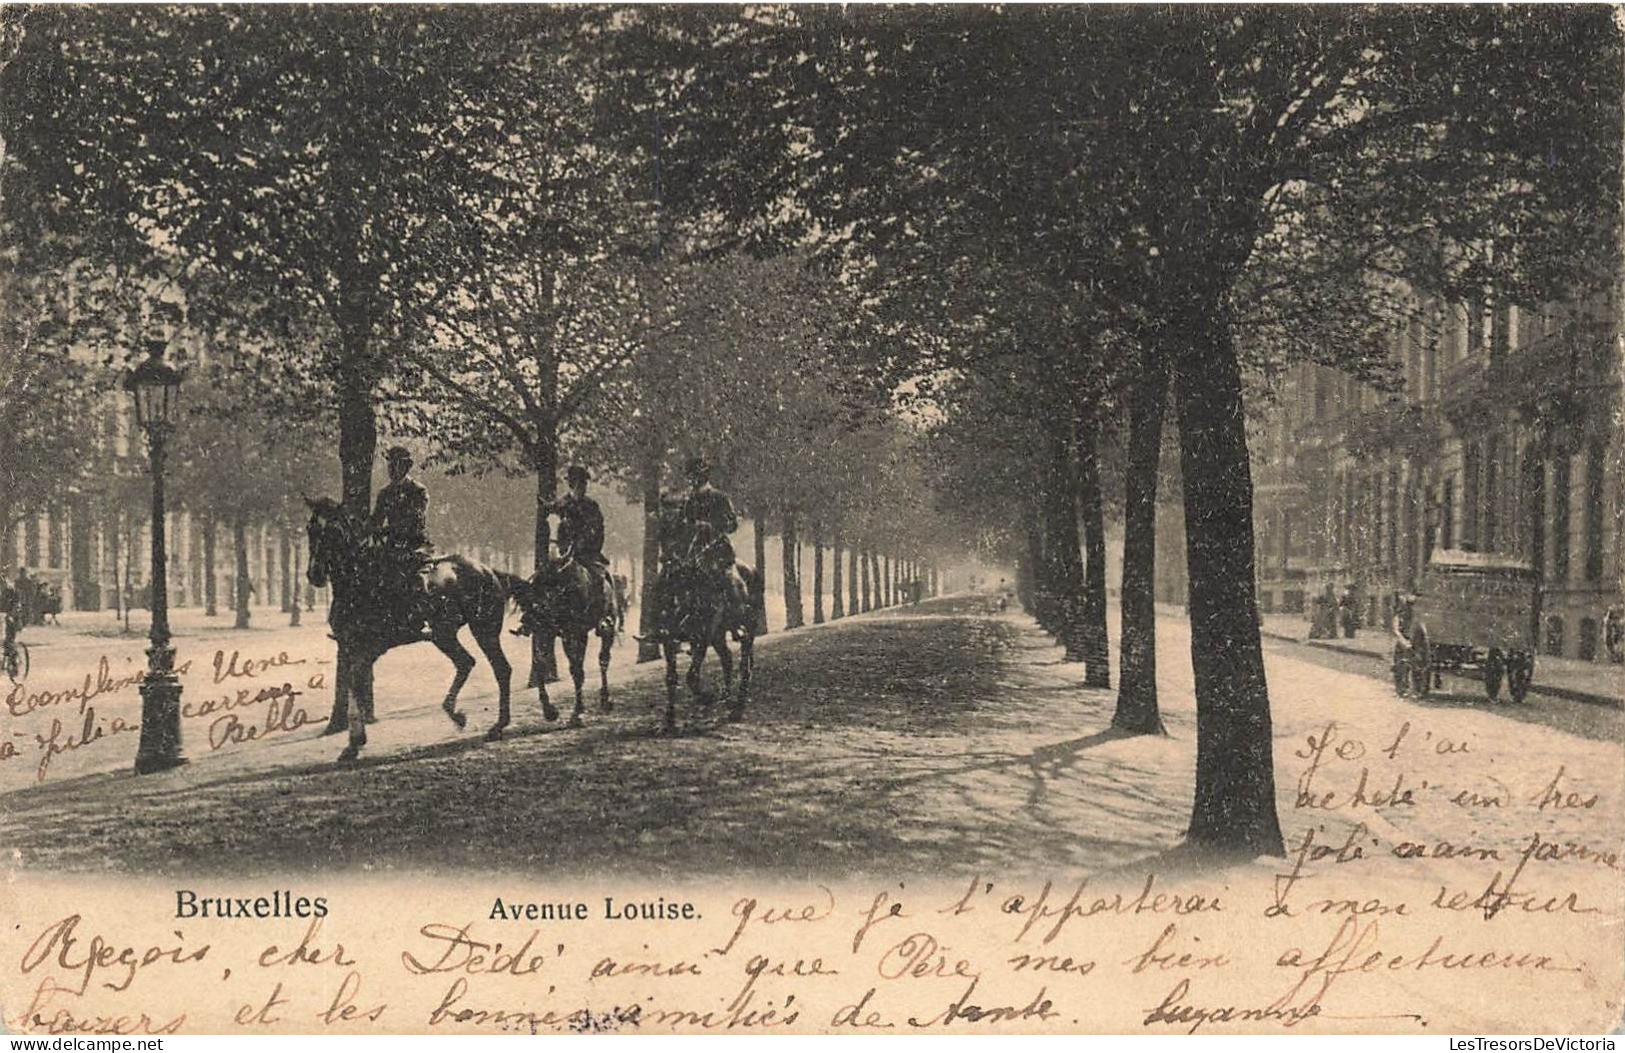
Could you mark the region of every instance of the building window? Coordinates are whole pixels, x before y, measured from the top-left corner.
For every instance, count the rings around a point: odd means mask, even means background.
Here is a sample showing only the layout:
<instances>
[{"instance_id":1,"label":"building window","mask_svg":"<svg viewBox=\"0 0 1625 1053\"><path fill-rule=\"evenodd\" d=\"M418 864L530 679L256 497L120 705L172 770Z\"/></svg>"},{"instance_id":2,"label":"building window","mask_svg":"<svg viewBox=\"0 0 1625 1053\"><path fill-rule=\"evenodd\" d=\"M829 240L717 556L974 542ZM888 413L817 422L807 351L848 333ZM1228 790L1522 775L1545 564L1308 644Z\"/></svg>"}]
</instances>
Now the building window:
<instances>
[{"instance_id":1,"label":"building window","mask_svg":"<svg viewBox=\"0 0 1625 1053\"><path fill-rule=\"evenodd\" d=\"M1552 493L1552 580L1561 583L1568 580L1570 560L1570 520L1571 458L1567 453L1561 453L1555 460Z\"/></svg>"},{"instance_id":2,"label":"building window","mask_svg":"<svg viewBox=\"0 0 1625 1053\"><path fill-rule=\"evenodd\" d=\"M1577 656L1582 661L1593 661L1597 658L1598 646L1598 623L1595 618L1585 617L1580 620Z\"/></svg>"},{"instance_id":3,"label":"building window","mask_svg":"<svg viewBox=\"0 0 1625 1053\"><path fill-rule=\"evenodd\" d=\"M1560 616L1552 615L1545 618L1544 647L1544 653L1549 656L1561 656L1563 652L1564 632L1564 621Z\"/></svg>"},{"instance_id":4,"label":"building window","mask_svg":"<svg viewBox=\"0 0 1625 1053\"><path fill-rule=\"evenodd\" d=\"M1443 483L1443 491L1439 537L1439 547L1449 549L1454 547L1455 537L1455 479L1452 475L1446 477Z\"/></svg>"},{"instance_id":5,"label":"building window","mask_svg":"<svg viewBox=\"0 0 1625 1053\"><path fill-rule=\"evenodd\" d=\"M1602 441L1594 439L1589 445L1586 468L1586 530L1584 575L1587 582L1596 582L1602 580L1604 559L1603 542L1604 510L1604 447Z\"/></svg>"},{"instance_id":6,"label":"building window","mask_svg":"<svg viewBox=\"0 0 1625 1053\"><path fill-rule=\"evenodd\" d=\"M1498 462L1501 454L1499 439L1493 436L1486 440L1486 451L1483 462L1483 519L1480 534L1481 550L1487 552L1497 551L1497 546L1500 541L1498 515L1500 503Z\"/></svg>"}]
</instances>

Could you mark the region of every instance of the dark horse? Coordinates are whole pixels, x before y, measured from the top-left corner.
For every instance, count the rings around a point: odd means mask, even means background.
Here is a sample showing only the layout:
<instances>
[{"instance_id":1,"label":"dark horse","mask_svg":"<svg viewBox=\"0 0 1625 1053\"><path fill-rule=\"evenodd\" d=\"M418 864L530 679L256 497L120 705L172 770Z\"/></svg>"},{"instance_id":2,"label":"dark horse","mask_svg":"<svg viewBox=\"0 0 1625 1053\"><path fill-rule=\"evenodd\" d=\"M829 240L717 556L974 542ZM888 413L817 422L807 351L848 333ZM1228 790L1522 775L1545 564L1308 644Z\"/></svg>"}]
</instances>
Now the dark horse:
<instances>
[{"instance_id":1,"label":"dark horse","mask_svg":"<svg viewBox=\"0 0 1625 1053\"><path fill-rule=\"evenodd\" d=\"M371 684L369 679L354 680L355 670L369 670L380 656L395 647L428 640L452 661L457 672L441 706L459 730L465 726L467 717L456 709L456 700L476 661L457 639L458 629L466 624L490 663L500 688L500 727L509 721L511 667L501 650L500 635L509 598L526 589L524 580L457 556L434 559L424 573L422 611L427 621L427 631L411 629L387 616L375 597L396 592L397 558L374 527L327 499L306 500L312 512L306 529L309 541L308 579L316 588L333 583L334 599L328 621L342 652L351 656L344 677L353 681L336 685L347 698L349 742L339 760L353 760L367 740L362 712L370 714L372 698L358 699L354 684Z\"/></svg>"},{"instance_id":2,"label":"dark horse","mask_svg":"<svg viewBox=\"0 0 1625 1053\"><path fill-rule=\"evenodd\" d=\"M729 704L728 719L735 722L742 717L754 668L754 639L765 620L762 575L750 566L737 562L732 569L744 582L747 602L742 608L731 596L724 580L726 572L703 563L693 555L703 549L705 525L684 522L679 501L663 501L660 520L660 550L666 554L660 588L665 598L654 616L665 659L668 703L664 720L664 731L676 732L677 659L682 646L687 643L692 658L686 681L694 698L707 706L714 700L701 687L701 671L707 650L715 650L723 672L722 700ZM731 633L739 643L739 691L733 695L733 659L727 641Z\"/></svg>"},{"instance_id":3,"label":"dark horse","mask_svg":"<svg viewBox=\"0 0 1625 1053\"><path fill-rule=\"evenodd\" d=\"M596 568L590 568L571 560L564 560L539 573L517 595L525 612L521 632L533 634L543 648L550 648L554 636L562 641L575 689L575 704L568 726L579 727L582 723L585 662L589 634L596 631L599 637L600 712L611 711L607 675L617 628L617 596ZM558 720L558 712L549 699L544 685L538 684L545 717L549 722ZM491 738L498 737L508 721L505 707L498 725L491 730Z\"/></svg>"}]
</instances>

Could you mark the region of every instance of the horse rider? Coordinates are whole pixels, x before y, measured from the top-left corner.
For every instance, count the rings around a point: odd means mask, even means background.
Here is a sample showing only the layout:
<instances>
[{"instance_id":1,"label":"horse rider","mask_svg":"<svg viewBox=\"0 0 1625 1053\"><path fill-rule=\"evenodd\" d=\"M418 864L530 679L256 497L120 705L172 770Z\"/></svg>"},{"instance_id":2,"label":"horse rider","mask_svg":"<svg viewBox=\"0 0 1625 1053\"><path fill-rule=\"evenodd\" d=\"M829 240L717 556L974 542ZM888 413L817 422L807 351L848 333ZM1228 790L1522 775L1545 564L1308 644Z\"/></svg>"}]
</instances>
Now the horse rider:
<instances>
[{"instance_id":1,"label":"horse rider","mask_svg":"<svg viewBox=\"0 0 1625 1053\"><path fill-rule=\"evenodd\" d=\"M748 609L742 582L735 570L736 554L729 538L739 527L738 516L728 495L710 482L710 467L702 457L693 457L686 464L684 473L690 487L682 506L681 519L691 528L697 547L691 556L710 582L720 582L738 610Z\"/></svg>"},{"instance_id":2,"label":"horse rider","mask_svg":"<svg viewBox=\"0 0 1625 1053\"><path fill-rule=\"evenodd\" d=\"M393 446L385 453L390 481L378 494L372 521L385 540L385 550L394 570L395 593L386 597L386 606L391 614L411 632L418 631L424 618L421 611L422 585L419 576L429 561L430 548L426 528L428 494L424 487L408 475L414 464L411 455L403 446Z\"/></svg>"},{"instance_id":3,"label":"horse rider","mask_svg":"<svg viewBox=\"0 0 1625 1053\"><path fill-rule=\"evenodd\" d=\"M606 619L613 621L616 609L614 585L609 573L609 561L602 551L605 534L605 521L600 505L585 492L590 478L587 468L573 464L566 471L567 494L564 498L548 506L548 511L558 516L559 522L556 538L562 567L574 563L587 569L598 589Z\"/></svg>"},{"instance_id":4,"label":"horse rider","mask_svg":"<svg viewBox=\"0 0 1625 1053\"><path fill-rule=\"evenodd\" d=\"M684 473L690 487L686 492L663 499L663 504L677 507L677 518L691 539L688 551L671 551L669 538L662 538L662 571L652 583L654 608L673 616L680 614L680 591L673 581L674 574L687 570L698 572L702 587L715 588L719 584L736 608L742 613L749 610L742 581L735 570L735 552L728 536L738 529L738 516L728 495L710 483L710 467L702 457L692 457L685 463ZM660 640L669 636L666 626L668 618L657 618L654 633L645 639Z\"/></svg>"}]
</instances>

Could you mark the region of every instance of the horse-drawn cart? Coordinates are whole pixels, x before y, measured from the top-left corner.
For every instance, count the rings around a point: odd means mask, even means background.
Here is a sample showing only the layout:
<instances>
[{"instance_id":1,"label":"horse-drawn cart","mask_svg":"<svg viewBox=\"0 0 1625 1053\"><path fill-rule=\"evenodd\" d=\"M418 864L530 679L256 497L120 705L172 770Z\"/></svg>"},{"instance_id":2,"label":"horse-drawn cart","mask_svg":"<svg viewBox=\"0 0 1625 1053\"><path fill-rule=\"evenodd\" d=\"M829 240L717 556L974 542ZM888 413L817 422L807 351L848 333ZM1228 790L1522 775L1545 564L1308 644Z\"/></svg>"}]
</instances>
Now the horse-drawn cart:
<instances>
[{"instance_id":1,"label":"horse-drawn cart","mask_svg":"<svg viewBox=\"0 0 1625 1053\"><path fill-rule=\"evenodd\" d=\"M1410 646L1399 650L1395 663L1395 683L1401 694L1427 695L1440 673L1481 676L1488 699L1497 700L1504 680L1512 701L1522 702L1533 679L1540 608L1540 584L1538 572L1527 564L1504 556L1456 550L1436 550L1424 572L1411 612L1408 639Z\"/></svg>"}]
</instances>

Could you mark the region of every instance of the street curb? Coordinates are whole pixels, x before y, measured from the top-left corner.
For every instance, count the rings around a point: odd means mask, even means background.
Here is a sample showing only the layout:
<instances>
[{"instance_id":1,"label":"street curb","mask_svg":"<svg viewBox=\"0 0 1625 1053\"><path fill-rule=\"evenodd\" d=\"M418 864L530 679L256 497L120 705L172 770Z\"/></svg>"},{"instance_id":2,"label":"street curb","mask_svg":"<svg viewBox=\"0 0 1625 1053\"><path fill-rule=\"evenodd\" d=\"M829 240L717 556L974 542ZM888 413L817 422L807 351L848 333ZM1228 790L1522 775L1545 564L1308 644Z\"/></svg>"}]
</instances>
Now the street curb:
<instances>
[{"instance_id":1,"label":"street curb","mask_svg":"<svg viewBox=\"0 0 1625 1053\"><path fill-rule=\"evenodd\" d=\"M1587 704L1617 708L1625 708L1625 700L1618 698L1551 685L1544 685L1537 682L1530 685L1530 693L1576 701ZM1274 631L1263 629L1261 634L1270 638L1355 656L1380 660L1381 656L1364 649L1321 640L1310 640Z\"/></svg>"}]
</instances>

